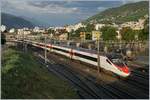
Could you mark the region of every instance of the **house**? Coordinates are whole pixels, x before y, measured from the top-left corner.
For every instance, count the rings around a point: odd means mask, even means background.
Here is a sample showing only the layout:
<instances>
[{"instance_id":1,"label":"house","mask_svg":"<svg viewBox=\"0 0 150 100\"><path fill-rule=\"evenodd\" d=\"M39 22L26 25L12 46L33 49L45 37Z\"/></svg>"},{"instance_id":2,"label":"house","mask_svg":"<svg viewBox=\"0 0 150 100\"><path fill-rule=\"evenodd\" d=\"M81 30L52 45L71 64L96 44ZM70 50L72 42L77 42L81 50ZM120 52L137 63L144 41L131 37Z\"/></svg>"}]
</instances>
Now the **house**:
<instances>
[{"instance_id":1,"label":"house","mask_svg":"<svg viewBox=\"0 0 150 100\"><path fill-rule=\"evenodd\" d=\"M35 27L33 30L33 32L40 33L45 33L45 29L39 28L40 27Z\"/></svg>"},{"instance_id":2,"label":"house","mask_svg":"<svg viewBox=\"0 0 150 100\"><path fill-rule=\"evenodd\" d=\"M6 26L5 25L1 25L0 28L0 32L4 32L6 30Z\"/></svg>"},{"instance_id":3,"label":"house","mask_svg":"<svg viewBox=\"0 0 150 100\"><path fill-rule=\"evenodd\" d=\"M9 30L9 33L14 33L15 31L15 29L13 28Z\"/></svg>"},{"instance_id":4,"label":"house","mask_svg":"<svg viewBox=\"0 0 150 100\"><path fill-rule=\"evenodd\" d=\"M74 30L76 30L82 27L87 27L81 23L77 23L79 24L74 25Z\"/></svg>"},{"instance_id":5,"label":"house","mask_svg":"<svg viewBox=\"0 0 150 100\"><path fill-rule=\"evenodd\" d=\"M95 27L96 30L98 30L105 26L105 24L96 24Z\"/></svg>"},{"instance_id":6,"label":"house","mask_svg":"<svg viewBox=\"0 0 150 100\"><path fill-rule=\"evenodd\" d=\"M122 24L121 25L122 29L124 27L129 27L133 29L134 30L140 30L144 28L144 23L145 19L139 19L138 21L134 21L126 22Z\"/></svg>"},{"instance_id":7,"label":"house","mask_svg":"<svg viewBox=\"0 0 150 100\"><path fill-rule=\"evenodd\" d=\"M123 39L122 38L122 37L119 30L115 32L117 32L116 38L119 40Z\"/></svg>"},{"instance_id":8,"label":"house","mask_svg":"<svg viewBox=\"0 0 150 100\"><path fill-rule=\"evenodd\" d=\"M86 32L80 32L80 39L84 41L86 37Z\"/></svg>"},{"instance_id":9,"label":"house","mask_svg":"<svg viewBox=\"0 0 150 100\"><path fill-rule=\"evenodd\" d=\"M62 33L64 34L59 35L59 40L67 40L68 38L68 34L66 33Z\"/></svg>"},{"instance_id":10,"label":"house","mask_svg":"<svg viewBox=\"0 0 150 100\"><path fill-rule=\"evenodd\" d=\"M24 28L22 29L18 29L17 32L18 35L26 35L31 34L31 31L28 29Z\"/></svg>"},{"instance_id":11,"label":"house","mask_svg":"<svg viewBox=\"0 0 150 100\"><path fill-rule=\"evenodd\" d=\"M70 31L74 30L74 26L72 25L68 25L70 26L66 26L66 31L68 32L72 32Z\"/></svg>"}]
</instances>

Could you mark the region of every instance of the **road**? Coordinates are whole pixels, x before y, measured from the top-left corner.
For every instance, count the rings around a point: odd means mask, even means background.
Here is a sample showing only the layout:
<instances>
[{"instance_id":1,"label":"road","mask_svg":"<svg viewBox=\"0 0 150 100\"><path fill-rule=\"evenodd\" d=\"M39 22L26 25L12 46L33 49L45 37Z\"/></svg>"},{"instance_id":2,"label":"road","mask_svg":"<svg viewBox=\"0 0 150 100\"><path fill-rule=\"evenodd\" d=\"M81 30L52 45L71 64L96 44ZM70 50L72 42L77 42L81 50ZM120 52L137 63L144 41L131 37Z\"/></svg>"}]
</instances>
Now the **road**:
<instances>
[{"instance_id":1,"label":"road","mask_svg":"<svg viewBox=\"0 0 150 100\"><path fill-rule=\"evenodd\" d=\"M80 98L91 99L95 99L99 98L106 99L136 99L134 98L141 99L148 99L149 97L149 67L148 65L144 65L130 64L130 67L132 71L132 75L130 76L126 79L118 79L120 78L114 76L110 73L105 73L107 72L103 71L99 74L98 75L96 69L92 66L79 62L80 61L71 60L67 58L60 55L55 54L50 52L48 52L48 60L47 67L50 72L68 81L75 89L80 97ZM44 50L30 45L28 47L28 50L33 52L37 58L37 61L41 62L45 67L43 58ZM21 48L21 45L18 46Z\"/></svg>"}]
</instances>

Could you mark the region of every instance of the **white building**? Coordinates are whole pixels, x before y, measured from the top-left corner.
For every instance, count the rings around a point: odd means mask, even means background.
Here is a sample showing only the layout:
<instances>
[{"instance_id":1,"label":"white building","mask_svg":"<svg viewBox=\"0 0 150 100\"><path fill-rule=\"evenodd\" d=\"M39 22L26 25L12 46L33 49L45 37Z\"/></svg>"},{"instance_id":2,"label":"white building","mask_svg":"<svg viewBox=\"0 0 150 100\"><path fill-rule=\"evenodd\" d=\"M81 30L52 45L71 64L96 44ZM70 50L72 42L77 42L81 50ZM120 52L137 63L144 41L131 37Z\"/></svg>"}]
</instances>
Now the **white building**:
<instances>
[{"instance_id":1,"label":"white building","mask_svg":"<svg viewBox=\"0 0 150 100\"><path fill-rule=\"evenodd\" d=\"M46 32L45 31L45 29L42 29L38 27L35 27L33 30L33 32L42 33Z\"/></svg>"},{"instance_id":2,"label":"white building","mask_svg":"<svg viewBox=\"0 0 150 100\"><path fill-rule=\"evenodd\" d=\"M13 28L9 30L9 33L14 33L15 31L15 29Z\"/></svg>"},{"instance_id":3,"label":"white building","mask_svg":"<svg viewBox=\"0 0 150 100\"><path fill-rule=\"evenodd\" d=\"M59 35L59 40L67 40L68 36L68 34L66 33Z\"/></svg>"},{"instance_id":4,"label":"white building","mask_svg":"<svg viewBox=\"0 0 150 100\"><path fill-rule=\"evenodd\" d=\"M115 23L112 24L114 25L110 25L115 28L120 28L118 27L120 26Z\"/></svg>"},{"instance_id":5,"label":"white building","mask_svg":"<svg viewBox=\"0 0 150 100\"><path fill-rule=\"evenodd\" d=\"M56 28L54 27L50 27L48 28L47 29L47 30L51 29L54 30Z\"/></svg>"},{"instance_id":6,"label":"white building","mask_svg":"<svg viewBox=\"0 0 150 100\"><path fill-rule=\"evenodd\" d=\"M74 26L72 25L68 25L70 26L66 26L67 33L68 32L72 32L70 31L74 30Z\"/></svg>"},{"instance_id":7,"label":"white building","mask_svg":"<svg viewBox=\"0 0 150 100\"><path fill-rule=\"evenodd\" d=\"M1 25L0 28L0 32L4 32L6 30L6 26L5 25Z\"/></svg>"},{"instance_id":8,"label":"white building","mask_svg":"<svg viewBox=\"0 0 150 100\"><path fill-rule=\"evenodd\" d=\"M81 23L79 23L74 25L74 30L76 30L82 27L87 27Z\"/></svg>"},{"instance_id":9,"label":"white building","mask_svg":"<svg viewBox=\"0 0 150 100\"><path fill-rule=\"evenodd\" d=\"M117 32L116 38L119 40L123 39L122 38L122 37L119 30L115 32Z\"/></svg>"},{"instance_id":10,"label":"white building","mask_svg":"<svg viewBox=\"0 0 150 100\"><path fill-rule=\"evenodd\" d=\"M96 24L95 27L96 30L98 30L105 26L105 24Z\"/></svg>"},{"instance_id":11,"label":"white building","mask_svg":"<svg viewBox=\"0 0 150 100\"><path fill-rule=\"evenodd\" d=\"M54 29L55 31L60 30L62 30L66 28L64 27L55 27Z\"/></svg>"},{"instance_id":12,"label":"white building","mask_svg":"<svg viewBox=\"0 0 150 100\"><path fill-rule=\"evenodd\" d=\"M31 32L28 28L28 30L22 29L18 29L17 32L18 35L26 35L31 34Z\"/></svg>"},{"instance_id":13,"label":"white building","mask_svg":"<svg viewBox=\"0 0 150 100\"><path fill-rule=\"evenodd\" d=\"M144 23L145 19L139 19L138 22L136 22L132 21L121 24L121 27L129 27L133 29L134 30L140 30L144 28Z\"/></svg>"}]
</instances>

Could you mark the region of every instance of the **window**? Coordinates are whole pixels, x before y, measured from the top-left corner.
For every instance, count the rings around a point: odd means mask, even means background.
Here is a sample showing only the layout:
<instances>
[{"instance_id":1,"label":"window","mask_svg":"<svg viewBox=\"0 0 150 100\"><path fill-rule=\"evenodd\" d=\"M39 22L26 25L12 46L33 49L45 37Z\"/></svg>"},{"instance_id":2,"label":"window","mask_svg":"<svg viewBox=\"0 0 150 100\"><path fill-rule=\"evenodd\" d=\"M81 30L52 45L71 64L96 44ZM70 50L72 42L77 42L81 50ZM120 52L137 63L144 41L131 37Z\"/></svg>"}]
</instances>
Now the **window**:
<instances>
[{"instance_id":1,"label":"window","mask_svg":"<svg viewBox=\"0 0 150 100\"><path fill-rule=\"evenodd\" d=\"M116 65L122 67L120 66L124 66L124 64L123 60L119 59L112 59L112 62Z\"/></svg>"},{"instance_id":2,"label":"window","mask_svg":"<svg viewBox=\"0 0 150 100\"><path fill-rule=\"evenodd\" d=\"M106 60L110 65L111 63L107 58Z\"/></svg>"}]
</instances>

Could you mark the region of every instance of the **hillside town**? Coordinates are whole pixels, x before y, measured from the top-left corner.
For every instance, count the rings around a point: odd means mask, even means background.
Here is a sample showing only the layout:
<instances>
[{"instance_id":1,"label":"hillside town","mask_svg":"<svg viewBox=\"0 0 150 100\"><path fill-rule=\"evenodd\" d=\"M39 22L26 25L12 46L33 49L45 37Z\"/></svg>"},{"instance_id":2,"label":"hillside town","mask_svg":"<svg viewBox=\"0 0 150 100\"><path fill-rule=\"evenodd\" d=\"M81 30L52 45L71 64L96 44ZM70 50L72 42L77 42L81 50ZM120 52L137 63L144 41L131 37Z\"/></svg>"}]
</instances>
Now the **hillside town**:
<instances>
[{"instance_id":1,"label":"hillside town","mask_svg":"<svg viewBox=\"0 0 150 100\"><path fill-rule=\"evenodd\" d=\"M90 34L90 38L87 40L97 40L97 36L98 37L102 34L104 34L101 31L102 28L107 26L108 27L112 27L116 29L116 39L120 39L122 37L120 33L120 32L123 28L130 27L131 29L136 31L144 29L144 23L145 21L148 17L148 15L145 15L144 18L142 18L137 21L132 21L123 23L119 25L114 23L112 24L103 24L99 23L95 24L91 24L94 26L94 29L88 32L89 31L82 31L84 30L77 31L80 33L74 32L76 31L81 28L85 28L88 26L82 23L81 22L73 25L67 25L60 27L55 27L41 28L37 26L32 29L24 27L25 28L20 29L16 29L14 28L8 29L7 26L3 25L1 25L1 32L7 31L7 33L11 34L15 34L14 33L18 36L27 35L31 36L29 35L39 35L45 33L46 33L50 34L51 38L53 37L55 39L62 40L66 40L70 39L69 36L69 32L70 34L73 30L74 33L72 34L80 34L78 38L79 39L80 37L80 40L84 40L88 39L86 37L87 34Z\"/></svg>"}]
</instances>

